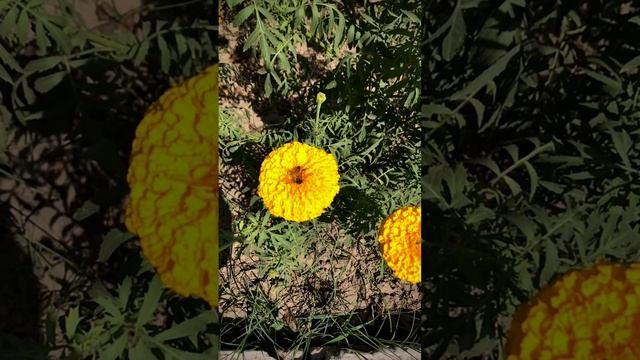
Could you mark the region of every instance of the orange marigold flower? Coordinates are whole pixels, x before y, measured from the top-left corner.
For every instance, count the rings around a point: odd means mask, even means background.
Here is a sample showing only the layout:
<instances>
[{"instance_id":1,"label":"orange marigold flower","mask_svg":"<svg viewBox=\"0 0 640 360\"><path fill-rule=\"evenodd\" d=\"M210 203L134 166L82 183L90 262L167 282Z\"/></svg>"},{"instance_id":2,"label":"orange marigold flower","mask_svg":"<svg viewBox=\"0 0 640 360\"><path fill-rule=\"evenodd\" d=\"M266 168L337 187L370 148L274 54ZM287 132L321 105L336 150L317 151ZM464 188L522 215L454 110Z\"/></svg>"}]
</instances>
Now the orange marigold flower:
<instances>
[{"instance_id":1,"label":"orange marigold flower","mask_svg":"<svg viewBox=\"0 0 640 360\"><path fill-rule=\"evenodd\" d=\"M520 307L514 316L507 346L508 360L583 359L640 359L640 289L640 264L625 265L601 263L585 269L571 271L557 281L543 289L532 300Z\"/></svg>"},{"instance_id":2,"label":"orange marigold flower","mask_svg":"<svg viewBox=\"0 0 640 360\"><path fill-rule=\"evenodd\" d=\"M195 296L205 299L213 307L217 306L218 298L217 280L218 266L218 182L217 173L218 157L217 153L218 125L218 66L214 65L180 85L170 89L150 108L137 128L127 177L131 190L125 221L128 229L139 236L144 255L156 269L165 285L184 296Z\"/></svg>"},{"instance_id":3,"label":"orange marigold flower","mask_svg":"<svg viewBox=\"0 0 640 360\"><path fill-rule=\"evenodd\" d=\"M414 206L406 206L395 211L381 223L378 235L383 257L397 278L415 284L421 282L421 208Z\"/></svg>"},{"instance_id":4,"label":"orange marigold flower","mask_svg":"<svg viewBox=\"0 0 640 360\"><path fill-rule=\"evenodd\" d=\"M294 141L286 144L271 152L262 163L260 171L258 193L265 205L272 215L296 222L304 222L320 216L331 203L339 190L339 178L337 162L333 155L315 147Z\"/></svg>"}]
</instances>

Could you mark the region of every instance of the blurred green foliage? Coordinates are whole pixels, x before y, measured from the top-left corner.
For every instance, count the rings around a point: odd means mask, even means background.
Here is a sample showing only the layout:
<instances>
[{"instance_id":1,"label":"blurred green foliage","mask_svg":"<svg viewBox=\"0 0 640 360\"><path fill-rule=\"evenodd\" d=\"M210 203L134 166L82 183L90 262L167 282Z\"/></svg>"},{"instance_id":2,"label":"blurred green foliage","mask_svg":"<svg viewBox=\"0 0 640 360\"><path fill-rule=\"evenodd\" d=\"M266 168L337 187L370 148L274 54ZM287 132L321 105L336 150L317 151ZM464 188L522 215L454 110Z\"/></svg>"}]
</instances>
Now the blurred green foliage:
<instances>
[{"instance_id":1,"label":"blurred green foliage","mask_svg":"<svg viewBox=\"0 0 640 360\"><path fill-rule=\"evenodd\" d=\"M14 359L42 359L44 354L66 359L209 359L216 356L219 345L217 315L201 302L191 299L182 299L164 288L142 256L134 236L124 231L118 219L128 188L125 178L135 128L149 105L169 87L217 61L215 20L216 6L212 1L148 1L124 14L111 14L110 18L88 26L79 12L72 1L0 0L0 173L3 179L13 179L30 190L41 191L40 186L51 186L50 192L34 199L38 204L21 204L41 209L62 198L70 202L63 215L85 230L75 244L64 244L56 237L34 238L14 216L6 228L31 257L38 276L52 278L39 282L44 299L38 310L43 322L32 340L8 334L0 335L0 357L7 355ZM67 183L51 185L50 177L59 178L52 165L63 160L67 174ZM45 153L36 160L32 149L38 144L45 144ZM18 211L15 201L6 201L0 207ZM26 141L26 149L18 151L21 141ZM15 200L9 189L4 198ZM65 227L62 236L69 234ZM130 22L135 15L139 20Z\"/></svg>"},{"instance_id":2,"label":"blurred green foliage","mask_svg":"<svg viewBox=\"0 0 640 360\"><path fill-rule=\"evenodd\" d=\"M502 350L509 319L515 307L560 274L603 258L624 262L640 260L640 184L637 180L640 167L640 55L640 9L631 1L501 1L463 0L430 2L424 11L423 72L423 211L426 217L425 292L423 315L423 349L430 358L504 358Z\"/></svg>"}]
</instances>

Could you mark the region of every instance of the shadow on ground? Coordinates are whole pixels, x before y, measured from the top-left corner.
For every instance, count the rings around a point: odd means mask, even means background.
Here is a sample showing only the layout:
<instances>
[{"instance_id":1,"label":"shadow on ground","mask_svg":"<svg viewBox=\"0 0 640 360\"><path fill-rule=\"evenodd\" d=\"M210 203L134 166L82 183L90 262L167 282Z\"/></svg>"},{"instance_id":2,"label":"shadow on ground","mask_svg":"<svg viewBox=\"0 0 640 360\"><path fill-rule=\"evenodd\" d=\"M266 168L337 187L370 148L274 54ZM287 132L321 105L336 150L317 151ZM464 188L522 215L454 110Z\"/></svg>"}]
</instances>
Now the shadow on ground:
<instances>
[{"instance_id":1,"label":"shadow on ground","mask_svg":"<svg viewBox=\"0 0 640 360\"><path fill-rule=\"evenodd\" d=\"M245 319L221 319L226 331L224 335L225 341L221 349L223 351L228 350L232 351L237 349L236 342L243 341L247 344L252 344L245 349L253 348L265 351L271 356L279 359L278 350L283 349L290 349L300 345L302 352L294 357L296 360L313 359L312 349L326 346L328 341L335 341L330 345L338 349L347 349L364 352L374 352L380 350L377 346L373 346L371 339L377 339L384 343L397 342L406 342L408 346L414 344L418 337L419 326L416 311L412 310L403 310L391 313L384 317L376 316L369 310L359 310L347 315L337 317L330 323L324 323L320 319L313 325L322 328L325 335L307 339L305 344L295 343L297 335L285 327L279 330L272 329L269 334L269 338L260 338L252 334L247 334L246 331L249 321ZM347 334L337 343L335 334L342 334L345 326L362 324L357 333Z\"/></svg>"},{"instance_id":2,"label":"shadow on ground","mask_svg":"<svg viewBox=\"0 0 640 360\"><path fill-rule=\"evenodd\" d=\"M0 346L3 355L20 356L27 356L25 350L31 348L28 352L34 352L39 350L38 322L40 314L38 281L33 272L33 265L23 247L17 242L12 230L8 221L9 213L4 206L0 210L0 261Z\"/></svg>"}]
</instances>

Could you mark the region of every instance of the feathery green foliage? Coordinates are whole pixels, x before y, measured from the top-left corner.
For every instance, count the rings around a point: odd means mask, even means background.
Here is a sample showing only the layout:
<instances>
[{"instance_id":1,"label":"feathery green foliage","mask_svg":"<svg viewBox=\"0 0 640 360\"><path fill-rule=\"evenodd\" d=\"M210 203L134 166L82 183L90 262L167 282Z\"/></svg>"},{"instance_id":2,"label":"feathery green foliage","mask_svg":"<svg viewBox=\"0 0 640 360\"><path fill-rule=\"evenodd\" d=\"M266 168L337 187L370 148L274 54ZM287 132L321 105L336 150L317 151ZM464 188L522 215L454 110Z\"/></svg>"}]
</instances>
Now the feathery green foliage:
<instances>
[{"instance_id":1,"label":"feathery green foliage","mask_svg":"<svg viewBox=\"0 0 640 360\"><path fill-rule=\"evenodd\" d=\"M222 347L240 350L255 347L275 353L281 350L298 350L308 355L312 347L327 346L371 350L392 346L417 347L418 316L416 311L390 311L383 306L384 296L375 286L382 281L392 281L392 275L378 252L377 231L382 220L399 207L420 202L420 184L419 67L419 1L374 3L327 1L258 1L225 1L223 9L239 29L237 57L256 67L251 77L256 105L260 103L279 112L274 120L265 120L262 130L248 131L238 124L247 122L247 118L230 104L221 110L220 126L221 182L233 218L226 241L237 241L235 253L238 257L255 256L256 283L270 286L238 285L244 273L233 273L235 259L230 260L229 273L221 281ZM270 151L293 140L315 145L334 155L338 161L340 176L340 191L330 208L318 219L299 224L271 217L256 193L261 162ZM299 314L292 313L293 319L281 318L282 309L291 304L284 296L304 278L315 279L299 304ZM367 297L362 304L350 304L344 293L345 281L355 281L347 286L359 295L370 290L379 295ZM229 308L247 307L244 319L225 320ZM233 65L222 65L221 84L226 84L225 78L238 78ZM345 263L354 263L364 271L357 274L346 274ZM316 94L321 91L327 94L317 118ZM352 309L342 313L336 310L344 307ZM274 300L273 293L285 294ZM357 306L374 309L371 313ZM395 280L393 287L403 286Z\"/></svg>"}]
</instances>

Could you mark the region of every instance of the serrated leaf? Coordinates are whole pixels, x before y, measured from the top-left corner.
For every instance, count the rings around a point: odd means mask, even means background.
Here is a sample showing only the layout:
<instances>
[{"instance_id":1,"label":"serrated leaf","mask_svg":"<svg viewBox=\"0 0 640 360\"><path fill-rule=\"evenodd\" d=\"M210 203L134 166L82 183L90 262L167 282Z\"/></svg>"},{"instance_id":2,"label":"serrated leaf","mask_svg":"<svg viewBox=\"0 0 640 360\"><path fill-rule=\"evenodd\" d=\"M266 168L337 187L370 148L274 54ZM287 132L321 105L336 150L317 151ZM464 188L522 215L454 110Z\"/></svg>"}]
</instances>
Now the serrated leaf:
<instances>
[{"instance_id":1,"label":"serrated leaf","mask_svg":"<svg viewBox=\"0 0 640 360\"><path fill-rule=\"evenodd\" d=\"M66 71L60 71L45 76L37 79L34 84L35 89L40 93L47 93L62 81L66 75Z\"/></svg>"},{"instance_id":2,"label":"serrated leaf","mask_svg":"<svg viewBox=\"0 0 640 360\"><path fill-rule=\"evenodd\" d=\"M494 78L501 74L504 71L511 60L520 50L520 45L513 48L494 63L473 80L463 89L451 95L450 100L462 100L473 97L478 91L492 82Z\"/></svg>"},{"instance_id":3,"label":"serrated leaf","mask_svg":"<svg viewBox=\"0 0 640 360\"><path fill-rule=\"evenodd\" d=\"M490 336L485 336L479 340L474 342L473 346L467 350L463 351L459 354L460 358L464 358L465 359L478 357L490 352L496 347L497 343L497 339Z\"/></svg>"},{"instance_id":4,"label":"serrated leaf","mask_svg":"<svg viewBox=\"0 0 640 360\"><path fill-rule=\"evenodd\" d=\"M211 360L211 356L208 354L204 354L189 352L172 348L170 348L171 350L167 352L171 360Z\"/></svg>"},{"instance_id":5,"label":"serrated leaf","mask_svg":"<svg viewBox=\"0 0 640 360\"><path fill-rule=\"evenodd\" d=\"M73 60L68 62L69 66L71 69L75 69L79 68L83 66L89 62L89 59L81 59L77 60Z\"/></svg>"},{"instance_id":6,"label":"serrated leaf","mask_svg":"<svg viewBox=\"0 0 640 360\"><path fill-rule=\"evenodd\" d=\"M347 41L348 43L352 43L353 42L355 38L354 39L355 33L355 27L354 25L350 25L347 32Z\"/></svg>"},{"instance_id":7,"label":"serrated leaf","mask_svg":"<svg viewBox=\"0 0 640 360\"><path fill-rule=\"evenodd\" d=\"M482 128L483 123L484 119L484 113L486 108L484 104L480 101L474 98L469 98L469 103L473 106L476 113L476 117L478 125L478 128Z\"/></svg>"},{"instance_id":8,"label":"serrated leaf","mask_svg":"<svg viewBox=\"0 0 640 360\"><path fill-rule=\"evenodd\" d=\"M271 94L273 90L272 84L271 81L271 76L269 75L267 75L265 79L264 88L266 98L267 96L268 98Z\"/></svg>"},{"instance_id":9,"label":"serrated leaf","mask_svg":"<svg viewBox=\"0 0 640 360\"><path fill-rule=\"evenodd\" d=\"M124 351L128 342L128 332L124 332L114 341L109 343L104 349L101 353L100 360L115 360L121 358Z\"/></svg>"},{"instance_id":10,"label":"serrated leaf","mask_svg":"<svg viewBox=\"0 0 640 360\"><path fill-rule=\"evenodd\" d=\"M611 96L615 96L622 91L622 85L620 81L601 74L590 69L582 68L583 73L588 76L600 82L611 91Z\"/></svg>"},{"instance_id":11,"label":"serrated leaf","mask_svg":"<svg viewBox=\"0 0 640 360\"><path fill-rule=\"evenodd\" d=\"M606 223L604 224L602 232L600 238L601 244L605 244L611 238L612 238L615 231L620 217L620 213L611 213L607 219Z\"/></svg>"},{"instance_id":12,"label":"serrated leaf","mask_svg":"<svg viewBox=\"0 0 640 360\"><path fill-rule=\"evenodd\" d=\"M505 149L509 154L513 161L514 162L518 161L519 157L519 150L516 144L511 144L504 147Z\"/></svg>"},{"instance_id":13,"label":"serrated leaf","mask_svg":"<svg viewBox=\"0 0 640 360\"><path fill-rule=\"evenodd\" d=\"M35 31L36 43L38 47L39 50L43 51L43 53L47 53L45 51L51 44L47 36L47 34L42 23L42 22L37 21L35 25Z\"/></svg>"},{"instance_id":14,"label":"serrated leaf","mask_svg":"<svg viewBox=\"0 0 640 360\"><path fill-rule=\"evenodd\" d=\"M33 90L31 89L26 81L21 82L21 88L23 92L24 96L24 98L27 102L27 104L32 104L36 101L36 96Z\"/></svg>"},{"instance_id":15,"label":"serrated leaf","mask_svg":"<svg viewBox=\"0 0 640 360\"><path fill-rule=\"evenodd\" d=\"M633 144L632 140L628 133L624 129L620 132L611 132L612 140L617 153L623 161L626 167L631 168L631 163L628 154Z\"/></svg>"},{"instance_id":16,"label":"serrated leaf","mask_svg":"<svg viewBox=\"0 0 640 360\"><path fill-rule=\"evenodd\" d=\"M334 35L333 47L337 50L342 42L345 28L345 16L340 13L338 13L338 25Z\"/></svg>"},{"instance_id":17,"label":"serrated leaf","mask_svg":"<svg viewBox=\"0 0 640 360\"><path fill-rule=\"evenodd\" d=\"M468 224L475 224L495 217L495 212L492 210L481 204L478 208L474 209L473 212L468 215L464 221Z\"/></svg>"},{"instance_id":18,"label":"serrated leaf","mask_svg":"<svg viewBox=\"0 0 640 360\"><path fill-rule=\"evenodd\" d=\"M186 320L181 323L170 328L153 337L161 342L178 339L184 337L194 336L205 329L208 324L214 323L216 319L212 312L208 311L190 319Z\"/></svg>"},{"instance_id":19,"label":"serrated leaf","mask_svg":"<svg viewBox=\"0 0 640 360\"><path fill-rule=\"evenodd\" d=\"M160 301L164 288L159 276L156 274L151 281L147 292L145 296L136 321L136 326L139 327L151 321Z\"/></svg>"},{"instance_id":20,"label":"serrated leaf","mask_svg":"<svg viewBox=\"0 0 640 360\"><path fill-rule=\"evenodd\" d=\"M494 179L491 182L492 185L496 184L500 179L506 178L508 173L509 173L520 166L526 163L537 155L546 151L555 149L555 146L553 142L549 142L542 146L538 146L528 154L514 162L513 164L503 171ZM508 186L512 187L511 185Z\"/></svg>"},{"instance_id":21,"label":"serrated leaf","mask_svg":"<svg viewBox=\"0 0 640 360\"><path fill-rule=\"evenodd\" d=\"M402 13L409 18L410 21L415 23L420 24L421 22L420 18L412 12L402 9L401 8Z\"/></svg>"},{"instance_id":22,"label":"serrated leaf","mask_svg":"<svg viewBox=\"0 0 640 360\"><path fill-rule=\"evenodd\" d=\"M295 20L294 27L297 27L304 21L305 17L305 7L303 6L301 6L297 8L295 12Z\"/></svg>"},{"instance_id":23,"label":"serrated leaf","mask_svg":"<svg viewBox=\"0 0 640 360\"><path fill-rule=\"evenodd\" d=\"M64 57L58 56L51 56L47 57L38 59L30 61L25 67L24 71L27 73L31 73L40 72L46 71L55 67L61 63Z\"/></svg>"},{"instance_id":24,"label":"serrated leaf","mask_svg":"<svg viewBox=\"0 0 640 360\"><path fill-rule=\"evenodd\" d=\"M18 21L16 25L15 33L21 43L27 43L30 39L30 23L28 15L28 11L22 11L18 17Z\"/></svg>"},{"instance_id":25,"label":"serrated leaf","mask_svg":"<svg viewBox=\"0 0 640 360\"><path fill-rule=\"evenodd\" d=\"M530 178L530 194L529 199L532 200L534 196L538 186L539 182L539 177L536 170L535 169L529 162L524 162L525 168L526 168Z\"/></svg>"},{"instance_id":26,"label":"serrated leaf","mask_svg":"<svg viewBox=\"0 0 640 360\"><path fill-rule=\"evenodd\" d=\"M498 176L501 172L500 169L498 165L493 159L487 158L480 158L482 159L474 160L473 162L484 166L488 168L494 173Z\"/></svg>"},{"instance_id":27,"label":"serrated leaf","mask_svg":"<svg viewBox=\"0 0 640 360\"><path fill-rule=\"evenodd\" d=\"M4 16L4 17L0 23L0 33L4 37L14 34L18 20L18 6L14 5Z\"/></svg>"},{"instance_id":28,"label":"serrated leaf","mask_svg":"<svg viewBox=\"0 0 640 360\"><path fill-rule=\"evenodd\" d=\"M13 85L14 83L13 79L9 73L7 71L2 64L1 62L0 64L0 78L8 83Z\"/></svg>"},{"instance_id":29,"label":"serrated leaf","mask_svg":"<svg viewBox=\"0 0 640 360\"><path fill-rule=\"evenodd\" d=\"M629 71L640 67L640 55L637 56L626 63L622 66L621 70L624 71Z\"/></svg>"},{"instance_id":30,"label":"serrated leaf","mask_svg":"<svg viewBox=\"0 0 640 360\"><path fill-rule=\"evenodd\" d=\"M170 51L166 42L162 36L158 36L158 44L160 52L160 56L161 68L164 73L168 73L170 68L171 59L171 55Z\"/></svg>"},{"instance_id":31,"label":"serrated leaf","mask_svg":"<svg viewBox=\"0 0 640 360\"><path fill-rule=\"evenodd\" d=\"M68 315L65 319L65 331L68 338L71 339L75 336L77 328L81 319L79 315L79 307L75 307L71 308Z\"/></svg>"},{"instance_id":32,"label":"serrated leaf","mask_svg":"<svg viewBox=\"0 0 640 360\"><path fill-rule=\"evenodd\" d=\"M11 54L3 47L1 43L0 44L0 60L5 64L14 70L19 71L17 72L22 72L23 70L22 68Z\"/></svg>"},{"instance_id":33,"label":"serrated leaf","mask_svg":"<svg viewBox=\"0 0 640 360\"><path fill-rule=\"evenodd\" d=\"M155 357L151 350L143 339L139 339L136 343L134 347L130 349L128 355L130 360L143 360L154 359Z\"/></svg>"},{"instance_id":34,"label":"serrated leaf","mask_svg":"<svg viewBox=\"0 0 640 360\"><path fill-rule=\"evenodd\" d=\"M520 283L520 287L525 290L531 293L534 289L533 282L533 278L529 269L525 266L519 266L518 269L518 278Z\"/></svg>"},{"instance_id":35,"label":"serrated leaf","mask_svg":"<svg viewBox=\"0 0 640 360\"><path fill-rule=\"evenodd\" d=\"M264 7L260 6L256 6L257 10L266 18L266 25L277 23L277 22L274 17L268 9Z\"/></svg>"},{"instance_id":36,"label":"serrated leaf","mask_svg":"<svg viewBox=\"0 0 640 360\"><path fill-rule=\"evenodd\" d=\"M175 37L178 53L181 56L185 54L187 52L188 48L185 38L182 34L176 32Z\"/></svg>"},{"instance_id":37,"label":"serrated leaf","mask_svg":"<svg viewBox=\"0 0 640 360\"><path fill-rule=\"evenodd\" d=\"M463 126L467 123L464 118L459 112L455 112L446 106L440 104L430 103L432 104L423 105L421 108L421 112L424 117L430 118L434 115L444 115L453 117L457 121L458 125Z\"/></svg>"},{"instance_id":38,"label":"serrated leaf","mask_svg":"<svg viewBox=\"0 0 640 360\"><path fill-rule=\"evenodd\" d=\"M551 240L547 240L545 248L545 259L544 266L541 272L540 279L540 287L547 285L553 276L558 270L559 264L558 250L555 244Z\"/></svg>"},{"instance_id":39,"label":"serrated leaf","mask_svg":"<svg viewBox=\"0 0 640 360\"><path fill-rule=\"evenodd\" d=\"M520 185L512 178L506 175L501 178L505 181L510 190L514 196L518 195L522 190Z\"/></svg>"},{"instance_id":40,"label":"serrated leaf","mask_svg":"<svg viewBox=\"0 0 640 360\"><path fill-rule=\"evenodd\" d=\"M111 229L103 238L103 239L97 261L100 262L106 262L113 253L119 247L127 241L136 236L130 233L124 232L118 229Z\"/></svg>"},{"instance_id":41,"label":"serrated leaf","mask_svg":"<svg viewBox=\"0 0 640 360\"><path fill-rule=\"evenodd\" d=\"M277 56L280 62L280 67L281 67L283 71L288 72L291 70L291 65L285 53L281 52L279 52Z\"/></svg>"},{"instance_id":42,"label":"serrated leaf","mask_svg":"<svg viewBox=\"0 0 640 360\"><path fill-rule=\"evenodd\" d=\"M131 294L132 288L132 279L128 276L127 276L120 285L118 291L118 300L120 308L120 309L124 310L127 309L128 302Z\"/></svg>"},{"instance_id":43,"label":"serrated leaf","mask_svg":"<svg viewBox=\"0 0 640 360\"><path fill-rule=\"evenodd\" d=\"M316 33L319 23L319 13L318 8L315 2L313 2L311 6L312 15L311 17L311 21L310 32L313 37Z\"/></svg>"},{"instance_id":44,"label":"serrated leaf","mask_svg":"<svg viewBox=\"0 0 640 360\"><path fill-rule=\"evenodd\" d=\"M249 17L255 13L255 8L253 4L252 4L238 12L233 21L233 25L237 27L238 26L245 22Z\"/></svg>"},{"instance_id":45,"label":"serrated leaf","mask_svg":"<svg viewBox=\"0 0 640 360\"><path fill-rule=\"evenodd\" d=\"M272 71L271 54L271 49L267 40L267 37L263 35L259 37L259 49L261 58L264 60L265 68L270 71Z\"/></svg>"},{"instance_id":46,"label":"serrated leaf","mask_svg":"<svg viewBox=\"0 0 640 360\"><path fill-rule=\"evenodd\" d=\"M258 30L256 27L246 39L243 47L243 51L246 51L252 47L256 46L259 36Z\"/></svg>"},{"instance_id":47,"label":"serrated leaf","mask_svg":"<svg viewBox=\"0 0 640 360\"><path fill-rule=\"evenodd\" d=\"M109 293L105 295L96 297L92 300L100 305L105 311L107 313L113 317L116 321L123 320L122 314L119 309L116 303Z\"/></svg>"},{"instance_id":48,"label":"serrated leaf","mask_svg":"<svg viewBox=\"0 0 640 360\"><path fill-rule=\"evenodd\" d=\"M148 53L149 47L149 41L147 40L143 40L141 44L140 44L136 53L136 55L133 61L134 65L139 66L145 60Z\"/></svg>"},{"instance_id":49,"label":"serrated leaf","mask_svg":"<svg viewBox=\"0 0 640 360\"><path fill-rule=\"evenodd\" d=\"M43 24L48 33L50 37L52 37L65 54L69 54L71 50L71 42L68 35L67 35L56 25L46 20L43 20Z\"/></svg>"},{"instance_id":50,"label":"serrated leaf","mask_svg":"<svg viewBox=\"0 0 640 360\"><path fill-rule=\"evenodd\" d=\"M155 359L155 356L147 344L143 339L139 339L136 343L133 349L129 350L129 360L140 360Z\"/></svg>"},{"instance_id":51,"label":"serrated leaf","mask_svg":"<svg viewBox=\"0 0 640 360\"><path fill-rule=\"evenodd\" d=\"M451 16L451 26L443 41L442 48L442 56L446 61L450 61L456 54L464 43L466 32L466 25L464 20L463 11L460 7L456 7Z\"/></svg>"},{"instance_id":52,"label":"serrated leaf","mask_svg":"<svg viewBox=\"0 0 640 360\"><path fill-rule=\"evenodd\" d=\"M527 239L527 243L533 243L536 236L536 233L538 226L537 224L525 216L518 214L509 214L504 216L506 219L517 227Z\"/></svg>"}]
</instances>

